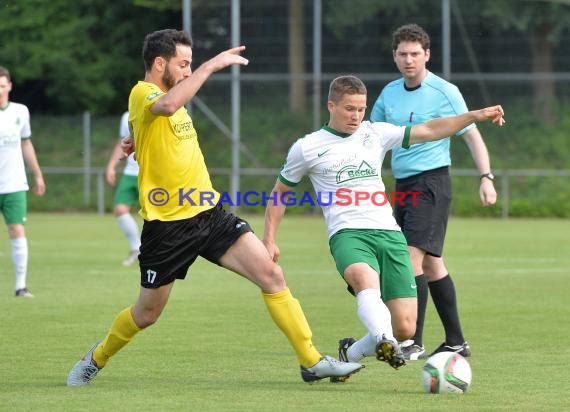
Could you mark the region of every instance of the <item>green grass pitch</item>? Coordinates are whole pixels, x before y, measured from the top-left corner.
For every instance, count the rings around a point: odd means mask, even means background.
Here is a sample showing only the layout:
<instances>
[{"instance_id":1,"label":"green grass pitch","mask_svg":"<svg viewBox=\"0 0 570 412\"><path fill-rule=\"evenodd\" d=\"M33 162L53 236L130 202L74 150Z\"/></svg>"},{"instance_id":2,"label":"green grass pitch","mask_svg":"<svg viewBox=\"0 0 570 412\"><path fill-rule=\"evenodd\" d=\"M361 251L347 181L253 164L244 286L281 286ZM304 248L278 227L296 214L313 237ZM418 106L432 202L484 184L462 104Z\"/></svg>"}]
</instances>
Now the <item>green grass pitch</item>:
<instances>
[{"instance_id":1,"label":"green grass pitch","mask_svg":"<svg viewBox=\"0 0 570 412\"><path fill-rule=\"evenodd\" d=\"M533 220L451 219L445 252L447 265L455 282L464 332L472 347L473 382L469 391L462 395L425 395L420 382L421 362L414 362L397 371L370 358L365 361L367 367L344 384L319 383L311 386L301 382L297 361L284 336L272 325L256 286L206 261L197 261L184 281L177 282L160 322L140 334L110 361L90 387L74 388L65 387L67 371L97 339L102 338L116 313L137 299L139 285L137 268L123 268L120 263L129 249L113 217L76 214L30 214L27 229L30 249L29 286L37 298L28 300L14 298L9 241L5 234L0 242L0 411L300 411L562 411L570 406L569 359L570 277L569 220ZM322 217L285 217L279 236L283 265L290 288L302 304L312 328L315 344L324 353L336 355L337 340L345 336L361 337L365 332L356 316L354 299L347 293L330 257ZM429 351L440 343L444 333L430 301L425 331L425 343ZM260 236L263 229L262 217L248 219Z\"/></svg>"}]
</instances>

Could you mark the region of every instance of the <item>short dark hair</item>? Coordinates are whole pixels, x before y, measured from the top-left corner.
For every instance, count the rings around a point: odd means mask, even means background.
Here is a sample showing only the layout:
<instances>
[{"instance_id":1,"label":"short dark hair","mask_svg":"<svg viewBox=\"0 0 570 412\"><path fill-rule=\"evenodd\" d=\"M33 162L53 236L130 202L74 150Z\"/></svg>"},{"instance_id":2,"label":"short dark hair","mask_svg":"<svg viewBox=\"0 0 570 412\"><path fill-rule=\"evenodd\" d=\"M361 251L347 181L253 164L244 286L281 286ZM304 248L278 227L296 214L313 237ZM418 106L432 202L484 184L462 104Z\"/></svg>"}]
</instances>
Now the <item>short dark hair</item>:
<instances>
[{"instance_id":1,"label":"short dark hair","mask_svg":"<svg viewBox=\"0 0 570 412\"><path fill-rule=\"evenodd\" d=\"M421 45L424 50L430 49L430 38L426 31L423 28L416 24L408 24L400 27L393 32L392 39L392 47L394 51L397 50L399 44L404 41L409 42L417 42Z\"/></svg>"},{"instance_id":2,"label":"short dark hair","mask_svg":"<svg viewBox=\"0 0 570 412\"><path fill-rule=\"evenodd\" d=\"M176 46L179 44L186 45L192 47L192 41L190 36L187 32L173 29L165 29L150 33L145 38L143 46L142 55L146 71L150 71L153 63L156 57L163 57L168 61L176 55Z\"/></svg>"},{"instance_id":3,"label":"short dark hair","mask_svg":"<svg viewBox=\"0 0 570 412\"><path fill-rule=\"evenodd\" d=\"M11 83L11 78L9 70L2 66L0 66L0 77L6 77L9 83L10 81Z\"/></svg>"},{"instance_id":4,"label":"short dark hair","mask_svg":"<svg viewBox=\"0 0 570 412\"><path fill-rule=\"evenodd\" d=\"M349 75L344 76L340 76L336 78L331 82L329 90L328 99L336 103L341 100L344 95L349 94L359 94L366 95L367 91L366 87L362 81L355 76Z\"/></svg>"}]
</instances>

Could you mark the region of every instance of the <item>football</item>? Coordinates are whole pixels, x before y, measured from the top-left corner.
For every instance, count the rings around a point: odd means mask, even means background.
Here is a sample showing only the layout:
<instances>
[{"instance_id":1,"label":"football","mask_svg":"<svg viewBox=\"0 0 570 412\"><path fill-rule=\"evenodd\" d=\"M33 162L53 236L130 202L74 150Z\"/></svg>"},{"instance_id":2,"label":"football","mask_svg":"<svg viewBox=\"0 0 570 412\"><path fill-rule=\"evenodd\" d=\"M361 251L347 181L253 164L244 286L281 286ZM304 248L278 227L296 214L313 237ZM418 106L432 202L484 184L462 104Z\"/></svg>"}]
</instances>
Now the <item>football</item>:
<instances>
[{"instance_id":1,"label":"football","mask_svg":"<svg viewBox=\"0 0 570 412\"><path fill-rule=\"evenodd\" d=\"M422 369L422 383L426 392L435 394L462 393L466 391L471 386L472 373L470 365L464 357L459 354L452 352L440 352L428 358Z\"/></svg>"}]
</instances>

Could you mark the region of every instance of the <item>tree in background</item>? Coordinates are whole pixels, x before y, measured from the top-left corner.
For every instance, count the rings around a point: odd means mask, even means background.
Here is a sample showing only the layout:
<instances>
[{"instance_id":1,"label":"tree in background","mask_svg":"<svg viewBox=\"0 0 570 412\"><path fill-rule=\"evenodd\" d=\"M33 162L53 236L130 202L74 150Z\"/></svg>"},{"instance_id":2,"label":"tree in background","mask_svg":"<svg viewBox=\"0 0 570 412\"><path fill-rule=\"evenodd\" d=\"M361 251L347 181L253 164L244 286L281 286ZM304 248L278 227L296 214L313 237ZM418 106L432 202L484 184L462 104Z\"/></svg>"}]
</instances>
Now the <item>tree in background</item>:
<instances>
[{"instance_id":1,"label":"tree in background","mask_svg":"<svg viewBox=\"0 0 570 412\"><path fill-rule=\"evenodd\" d=\"M562 35L567 34L570 27L570 6L567 1L556 1L520 0L516 2L509 0L486 0L485 4L482 9L483 15L493 19L504 29L514 28L525 38L530 46L531 71L540 76L534 81L533 106L533 112L537 118L550 125L554 123L555 119L553 108L556 99L554 78L547 76L555 71L553 64L553 54L563 39ZM524 47L524 43L518 46Z\"/></svg>"},{"instance_id":2,"label":"tree in background","mask_svg":"<svg viewBox=\"0 0 570 412\"><path fill-rule=\"evenodd\" d=\"M96 113L123 112L126 106L126 97L134 81L142 76L140 51L144 35L147 31L160 27L172 18L172 14L151 12L134 6L131 2L98 0L77 0L70 2L66 0L28 0L3 2L0 8L0 63L9 67L18 86L14 91L19 100L30 102L32 106L41 107L43 112L55 112L76 113L86 110Z\"/></svg>"},{"instance_id":3,"label":"tree in background","mask_svg":"<svg viewBox=\"0 0 570 412\"><path fill-rule=\"evenodd\" d=\"M167 27L182 28L182 0L125 0L110 2L103 0L5 0L0 3L0 63L10 68L17 86L13 92L14 99L30 105L35 112L75 114L85 110L105 114L122 112L126 105L125 98L135 80L141 78L140 49L145 33ZM464 63L465 37L471 39L473 55L482 62L483 72L533 72L539 74L533 86L533 110L537 117L550 124L554 119L553 110L556 89L552 74L568 53L568 45L561 40L570 27L570 6L566 0L485 0L478 2L463 0L450 0L463 14L466 28L455 17L452 27L454 32L462 28L462 41L453 40L454 71L478 71ZM415 22L425 26L432 36L432 69L438 70L440 47L441 0L331 0L323 2L323 72L357 71L373 73L393 67L389 59L391 30L401 24ZM249 74L290 72L289 105L293 111L306 113L307 97L307 76L311 39L312 3L299 0L241 0L243 41L248 45L247 55L254 63L247 70ZM206 50L223 50L229 43L231 1L226 0L192 0L192 30L197 40L196 64ZM516 63L508 63L507 53L519 59Z\"/></svg>"},{"instance_id":4,"label":"tree in background","mask_svg":"<svg viewBox=\"0 0 570 412\"><path fill-rule=\"evenodd\" d=\"M305 36L304 25L305 19L303 7L303 0L289 0L289 17L288 21L289 53L289 72L291 76L289 92L290 94L289 98L290 112L300 114L305 112L307 104L306 87L306 82L303 76L306 72L305 61Z\"/></svg>"}]
</instances>

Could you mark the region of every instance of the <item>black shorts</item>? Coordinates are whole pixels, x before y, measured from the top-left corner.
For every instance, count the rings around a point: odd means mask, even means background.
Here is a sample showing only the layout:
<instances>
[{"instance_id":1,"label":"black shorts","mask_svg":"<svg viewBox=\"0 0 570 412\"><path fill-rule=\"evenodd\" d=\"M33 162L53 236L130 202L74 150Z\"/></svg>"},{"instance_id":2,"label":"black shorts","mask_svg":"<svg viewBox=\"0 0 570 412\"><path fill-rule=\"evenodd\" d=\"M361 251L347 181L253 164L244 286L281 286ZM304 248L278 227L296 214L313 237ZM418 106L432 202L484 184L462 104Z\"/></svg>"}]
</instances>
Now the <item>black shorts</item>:
<instances>
[{"instance_id":1,"label":"black shorts","mask_svg":"<svg viewBox=\"0 0 570 412\"><path fill-rule=\"evenodd\" d=\"M222 206L218 205L210 210L203 212L192 218L174 221L162 221L156 220L144 222L141 237L141 244L139 257L141 278L141 286L145 288L156 288L170 283L177 279L184 279L189 268L199 255L217 265L221 257L236 241L240 236L252 230L249 224L235 215L224 210Z\"/></svg>"},{"instance_id":2,"label":"black shorts","mask_svg":"<svg viewBox=\"0 0 570 412\"><path fill-rule=\"evenodd\" d=\"M414 196L406 196L403 201L404 207L396 201L394 207L394 215L406 238L408 245L416 247L431 255L438 257L442 255L451 201L451 179L449 173L449 167L443 167L424 172L407 178L396 180L396 192L418 191L422 193L415 197L416 205L412 204Z\"/></svg>"}]
</instances>

